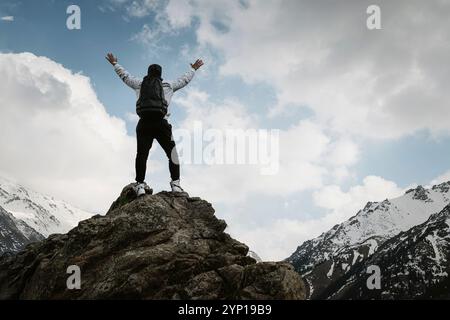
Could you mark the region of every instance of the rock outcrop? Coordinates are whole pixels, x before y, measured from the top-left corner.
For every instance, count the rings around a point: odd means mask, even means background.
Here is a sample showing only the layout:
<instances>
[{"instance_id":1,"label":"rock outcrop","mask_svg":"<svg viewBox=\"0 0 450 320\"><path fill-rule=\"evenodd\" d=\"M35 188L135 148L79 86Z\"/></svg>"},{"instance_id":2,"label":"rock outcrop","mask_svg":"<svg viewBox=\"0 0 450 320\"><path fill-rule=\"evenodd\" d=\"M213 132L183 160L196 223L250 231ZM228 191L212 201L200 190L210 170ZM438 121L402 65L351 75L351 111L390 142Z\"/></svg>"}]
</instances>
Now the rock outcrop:
<instances>
[{"instance_id":1,"label":"rock outcrop","mask_svg":"<svg viewBox=\"0 0 450 320\"><path fill-rule=\"evenodd\" d=\"M28 245L25 250L15 255L0 257L0 299L305 299L304 283L290 264L285 262L257 262L247 255L249 247L231 238L225 231L226 223L216 218L212 206L204 200L164 192L135 199L131 187L127 185L105 216L98 215L83 221L75 228L63 235L52 235L44 241ZM80 271L81 289L68 289L66 283L71 274L67 274L68 266L77 265Z\"/></svg>"}]
</instances>

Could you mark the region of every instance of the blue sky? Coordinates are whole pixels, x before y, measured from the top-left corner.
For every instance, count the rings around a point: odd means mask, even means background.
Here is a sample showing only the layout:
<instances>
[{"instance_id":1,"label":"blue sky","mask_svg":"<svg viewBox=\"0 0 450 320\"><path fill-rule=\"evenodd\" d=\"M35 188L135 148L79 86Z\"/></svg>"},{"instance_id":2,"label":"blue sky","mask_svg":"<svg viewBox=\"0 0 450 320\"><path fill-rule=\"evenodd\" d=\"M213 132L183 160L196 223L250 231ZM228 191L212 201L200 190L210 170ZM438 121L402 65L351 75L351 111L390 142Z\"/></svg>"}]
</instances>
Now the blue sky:
<instances>
[{"instance_id":1,"label":"blue sky","mask_svg":"<svg viewBox=\"0 0 450 320\"><path fill-rule=\"evenodd\" d=\"M67 17L66 8L75 2L63 1L24 1L4 2L1 9L2 15L13 15L15 19L14 23L2 23L1 51L6 52L22 52L27 51L48 57L75 72L81 72L91 78L99 97L111 114L123 117L126 112L133 112L134 102L134 93L124 86L118 85L117 79L111 71L111 67L104 58L106 52L112 51L119 57L119 61L134 75L143 77L149 64L158 63L164 66L164 74L167 79L174 79L188 70L190 61L180 56L180 52L184 46L196 46L196 39L193 27L164 38L161 45L169 47L152 50L141 43L132 40L132 36L140 32L144 24L154 25L154 14L141 18L131 19L118 7L107 8L111 1L80 1L76 3L82 8L82 30L68 30L65 26ZM218 100L233 96L241 100L256 112L266 109L275 99L275 93L270 91L270 86L264 85L246 86L238 76L225 79L215 76L219 65L210 65L213 74L196 78L195 86L206 88L213 98ZM220 54L214 57L220 61ZM105 6L105 13L101 10Z\"/></svg>"},{"instance_id":2,"label":"blue sky","mask_svg":"<svg viewBox=\"0 0 450 320\"><path fill-rule=\"evenodd\" d=\"M366 201L375 201L398 195L412 185L450 179L450 116L444 84L450 77L450 69L443 63L450 52L446 13L449 6L432 0L426 5L418 1L392 3L381 1L383 30L368 31L365 24L367 1L355 1L333 4L323 1L220 1L184 0L16 1L3 0L0 6L0 17L14 16L13 21L0 19L0 52L17 54L28 52L39 57L45 57L76 74L80 73L90 79L93 91L108 114L119 119L126 129L121 153L132 150L135 122L129 115L134 113L135 93L121 83L104 57L108 51L116 54L121 64L134 75L143 76L150 62L163 65L164 79L173 79L185 72L196 57L204 58L206 65L196 75L189 87L179 93L171 106L173 127L189 127L196 119L210 124L217 110L230 110L230 117L222 120L227 123L243 124L247 128L281 129L284 140L280 155L283 174L268 180L245 172L242 168L193 166L186 169L186 184L194 193L213 202L218 215L227 219L232 234L248 244L264 257L273 259L285 257L299 244L347 218ZM62 177L50 178L44 167L31 178L19 164L14 165L14 148L9 163L1 163L1 171L40 190L57 195L89 210L102 210L113 195L98 197L99 201L87 202L85 193L73 198L60 190L67 182ZM161 151L155 151L155 168L153 182L161 189L167 188L167 172ZM81 7L81 30L68 30L66 9L72 3ZM116 191L127 178L132 181L132 166L127 166L124 174L110 182L108 192ZM287 231L286 236L270 244L262 244L265 238ZM330 192L333 199L349 198L352 204L322 200ZM133 154L122 159L106 168L116 168L132 158ZM82 176L84 168L70 165L71 156L66 161L75 173ZM116 154L93 154L86 152L92 158L112 157ZM100 175L80 180L94 179L100 187L104 178ZM240 198L231 201L234 185ZM222 185L229 190L204 186L205 184ZM75 141L78 136L74 134L63 141ZM2 109L8 102L2 99Z\"/></svg>"}]
</instances>

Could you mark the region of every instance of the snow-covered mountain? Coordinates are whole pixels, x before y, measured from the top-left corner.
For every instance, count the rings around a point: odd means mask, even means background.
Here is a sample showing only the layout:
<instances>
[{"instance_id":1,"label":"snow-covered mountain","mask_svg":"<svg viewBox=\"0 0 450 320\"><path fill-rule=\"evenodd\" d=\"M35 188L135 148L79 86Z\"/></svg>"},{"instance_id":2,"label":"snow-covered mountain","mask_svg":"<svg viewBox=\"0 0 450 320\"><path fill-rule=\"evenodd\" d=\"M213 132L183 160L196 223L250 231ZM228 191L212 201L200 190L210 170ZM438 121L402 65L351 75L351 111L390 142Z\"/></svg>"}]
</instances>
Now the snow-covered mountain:
<instances>
[{"instance_id":1,"label":"snow-covered mountain","mask_svg":"<svg viewBox=\"0 0 450 320\"><path fill-rule=\"evenodd\" d=\"M363 264L365 260L376 252L381 245L401 232L405 232L415 226L425 222L433 214L439 212L450 203L450 181L427 189L420 186L414 189L408 190L403 196L390 200L379 202L370 202L352 218L336 226L314 239L305 242L287 259L305 279L309 288L309 297L313 299L328 296L329 288L340 281L348 275L354 266Z\"/></svg>"},{"instance_id":2,"label":"snow-covered mountain","mask_svg":"<svg viewBox=\"0 0 450 320\"><path fill-rule=\"evenodd\" d=\"M378 251L359 265L355 267L340 281L330 288L324 298L333 299L450 299L450 280L449 276L450 270L450 206L446 206L441 212L434 214L425 222L395 236L382 244ZM371 266L379 266L381 278L379 289L369 289L366 283L368 277L367 270Z\"/></svg>"},{"instance_id":3,"label":"snow-covered mountain","mask_svg":"<svg viewBox=\"0 0 450 320\"><path fill-rule=\"evenodd\" d=\"M23 248L28 243L42 240L44 237L26 224L22 221L17 219L12 215L0 206L0 255L5 252L12 251L17 251Z\"/></svg>"},{"instance_id":4,"label":"snow-covered mountain","mask_svg":"<svg viewBox=\"0 0 450 320\"><path fill-rule=\"evenodd\" d=\"M54 233L65 233L77 225L79 221L89 218L94 214L84 211L64 202L31 190L1 177L0 179L0 206L13 215L16 219L24 222L30 227L39 233L46 237Z\"/></svg>"}]
</instances>

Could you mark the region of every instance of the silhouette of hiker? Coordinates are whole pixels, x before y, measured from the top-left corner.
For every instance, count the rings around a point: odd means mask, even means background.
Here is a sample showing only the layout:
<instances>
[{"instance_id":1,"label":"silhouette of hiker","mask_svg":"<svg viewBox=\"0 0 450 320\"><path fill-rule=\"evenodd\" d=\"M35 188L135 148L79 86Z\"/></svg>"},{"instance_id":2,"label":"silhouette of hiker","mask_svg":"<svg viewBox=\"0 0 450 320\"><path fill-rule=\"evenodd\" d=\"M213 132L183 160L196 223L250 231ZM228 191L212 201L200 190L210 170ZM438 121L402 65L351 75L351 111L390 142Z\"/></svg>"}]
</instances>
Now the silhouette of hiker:
<instances>
[{"instance_id":1,"label":"silhouette of hiker","mask_svg":"<svg viewBox=\"0 0 450 320\"><path fill-rule=\"evenodd\" d=\"M143 79L139 79L132 76L118 63L118 59L111 53L107 53L106 59L114 66L115 71L125 84L135 90L138 99L136 103L136 111L140 119L136 127L137 147L137 152L135 164L136 172L136 179L135 189L138 196L144 195L149 188L145 182L146 166L147 159L154 140L156 139L163 149L169 160L169 167L171 178L170 186L173 192L184 192L180 184L180 167L175 143L172 134L172 126L168 123L167 119L170 114L168 112L168 107L174 92L186 86L192 79L196 71L203 65L203 61L199 59L191 65L191 70L175 81L171 82L162 81L162 67L154 63L148 67L148 73Z\"/></svg>"}]
</instances>

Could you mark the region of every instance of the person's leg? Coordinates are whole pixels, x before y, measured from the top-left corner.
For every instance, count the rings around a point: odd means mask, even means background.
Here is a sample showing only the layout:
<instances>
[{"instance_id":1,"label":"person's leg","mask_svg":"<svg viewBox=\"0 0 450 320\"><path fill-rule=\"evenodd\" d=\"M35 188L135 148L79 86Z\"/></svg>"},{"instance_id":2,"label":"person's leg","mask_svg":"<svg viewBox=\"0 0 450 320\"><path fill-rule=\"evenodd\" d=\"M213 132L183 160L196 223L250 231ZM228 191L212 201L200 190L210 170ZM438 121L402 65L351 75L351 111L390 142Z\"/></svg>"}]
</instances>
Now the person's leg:
<instances>
[{"instance_id":1,"label":"person's leg","mask_svg":"<svg viewBox=\"0 0 450 320\"><path fill-rule=\"evenodd\" d=\"M155 137L161 146L169 160L169 169L172 181L176 181L180 179L180 168L178 154L176 148L175 142L173 139L172 130L172 126L166 121L168 120L163 119L160 126L157 134L155 134Z\"/></svg>"},{"instance_id":2,"label":"person's leg","mask_svg":"<svg viewBox=\"0 0 450 320\"><path fill-rule=\"evenodd\" d=\"M137 146L137 151L135 163L136 175L135 181L139 183L143 183L145 179L146 169L146 165L148 157L154 138L152 134L151 129L145 122L143 119L140 119L136 128Z\"/></svg>"}]
</instances>

